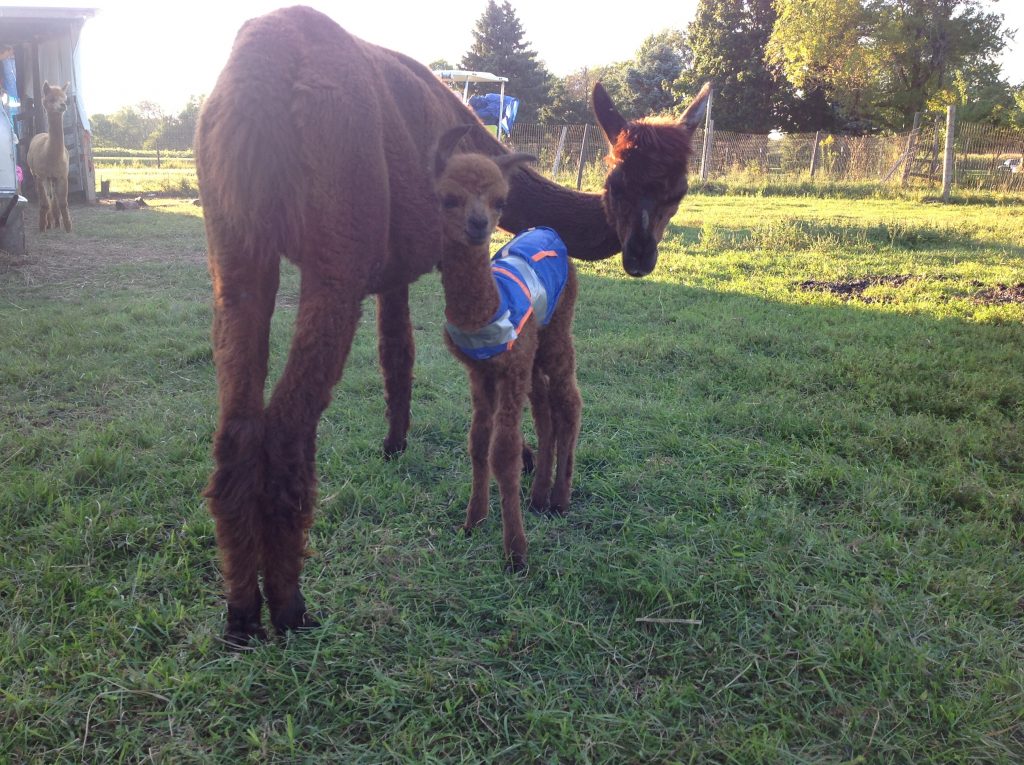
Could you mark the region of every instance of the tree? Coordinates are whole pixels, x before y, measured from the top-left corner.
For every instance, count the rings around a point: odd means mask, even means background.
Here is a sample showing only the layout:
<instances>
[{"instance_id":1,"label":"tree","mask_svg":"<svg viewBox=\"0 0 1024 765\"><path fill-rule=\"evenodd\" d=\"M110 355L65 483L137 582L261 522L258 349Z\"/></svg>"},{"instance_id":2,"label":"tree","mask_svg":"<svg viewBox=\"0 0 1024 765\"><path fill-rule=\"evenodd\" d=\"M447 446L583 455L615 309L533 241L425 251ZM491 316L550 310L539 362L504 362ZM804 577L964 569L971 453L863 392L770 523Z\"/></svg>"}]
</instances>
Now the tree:
<instances>
[{"instance_id":1,"label":"tree","mask_svg":"<svg viewBox=\"0 0 1024 765\"><path fill-rule=\"evenodd\" d=\"M628 102L624 105L634 114L649 114L670 113L678 107L680 111L686 106L680 101L676 86L682 75L692 69L693 55L682 31L669 29L648 37L640 47L633 62L626 67L624 74L625 86L629 93Z\"/></svg>"},{"instance_id":2,"label":"tree","mask_svg":"<svg viewBox=\"0 0 1024 765\"><path fill-rule=\"evenodd\" d=\"M591 105L591 94L595 83L603 82L607 85L614 68L610 66L592 68L584 67L562 78L554 78L552 85L550 102L539 110L538 119L543 123L561 123L578 124L594 121Z\"/></svg>"},{"instance_id":3,"label":"tree","mask_svg":"<svg viewBox=\"0 0 1024 765\"><path fill-rule=\"evenodd\" d=\"M187 149L192 147L195 132L199 116L205 96L192 95L183 110L176 116L165 116L154 130L147 138L144 144L146 148Z\"/></svg>"},{"instance_id":4,"label":"tree","mask_svg":"<svg viewBox=\"0 0 1024 765\"><path fill-rule=\"evenodd\" d=\"M474 32L474 43L462 59L461 66L466 69L477 71L486 71L509 78L505 93L520 99L519 121L536 121L540 109L549 104L552 77L524 40L524 31L510 3L506 0L499 6L495 0L489 0L486 9L476 24Z\"/></svg>"},{"instance_id":5,"label":"tree","mask_svg":"<svg viewBox=\"0 0 1024 765\"><path fill-rule=\"evenodd\" d=\"M795 106L786 82L775 77L766 65L764 57L765 47L772 33L776 15L772 0L699 0L695 17L687 31L687 39L693 55L693 69L684 88L693 93L707 80L714 82L713 118L718 129L765 133L777 128L790 127Z\"/></svg>"},{"instance_id":6,"label":"tree","mask_svg":"<svg viewBox=\"0 0 1024 765\"><path fill-rule=\"evenodd\" d=\"M145 141L165 118L159 106L151 102L141 102L134 106L124 107L112 115L97 114L90 118L94 142L99 146L111 146L129 148L142 148Z\"/></svg>"},{"instance_id":7,"label":"tree","mask_svg":"<svg viewBox=\"0 0 1024 765\"><path fill-rule=\"evenodd\" d=\"M1008 34L1001 30L1002 16L982 10L980 0L775 0L779 15L768 48L768 57L795 87L821 86L853 116L874 121L878 126L899 129L909 126L915 112L924 112L935 99L952 92L957 72L971 71L992 60L1003 48Z\"/></svg>"}]
</instances>

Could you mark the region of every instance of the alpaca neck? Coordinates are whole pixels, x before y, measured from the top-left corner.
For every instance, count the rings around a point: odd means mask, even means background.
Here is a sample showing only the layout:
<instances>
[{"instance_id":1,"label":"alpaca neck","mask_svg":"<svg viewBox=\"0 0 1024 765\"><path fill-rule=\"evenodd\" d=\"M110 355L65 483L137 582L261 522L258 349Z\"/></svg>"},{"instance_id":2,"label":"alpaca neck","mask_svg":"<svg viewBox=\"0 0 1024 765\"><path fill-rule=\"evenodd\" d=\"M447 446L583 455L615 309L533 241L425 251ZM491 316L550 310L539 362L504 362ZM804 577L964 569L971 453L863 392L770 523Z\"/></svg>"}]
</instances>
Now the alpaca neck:
<instances>
[{"instance_id":1,"label":"alpaca neck","mask_svg":"<svg viewBox=\"0 0 1024 765\"><path fill-rule=\"evenodd\" d=\"M449 322L460 329L467 331L477 330L489 323L498 309L500 302L500 296L491 271L488 244L478 248L462 248L446 242L442 252L441 273L446 304L445 315Z\"/></svg>"},{"instance_id":2,"label":"alpaca neck","mask_svg":"<svg viewBox=\"0 0 1024 765\"><path fill-rule=\"evenodd\" d=\"M512 233L518 233L530 227L547 226L556 230L566 244L571 258L590 261L606 259L622 250L618 235L607 219L600 194L584 193L569 189L544 178L532 170L524 170L515 174L505 210L500 222L502 228Z\"/></svg>"},{"instance_id":3,"label":"alpaca neck","mask_svg":"<svg viewBox=\"0 0 1024 765\"><path fill-rule=\"evenodd\" d=\"M49 144L51 151L63 150L64 146L63 112L51 111L47 111L47 117Z\"/></svg>"}]
</instances>

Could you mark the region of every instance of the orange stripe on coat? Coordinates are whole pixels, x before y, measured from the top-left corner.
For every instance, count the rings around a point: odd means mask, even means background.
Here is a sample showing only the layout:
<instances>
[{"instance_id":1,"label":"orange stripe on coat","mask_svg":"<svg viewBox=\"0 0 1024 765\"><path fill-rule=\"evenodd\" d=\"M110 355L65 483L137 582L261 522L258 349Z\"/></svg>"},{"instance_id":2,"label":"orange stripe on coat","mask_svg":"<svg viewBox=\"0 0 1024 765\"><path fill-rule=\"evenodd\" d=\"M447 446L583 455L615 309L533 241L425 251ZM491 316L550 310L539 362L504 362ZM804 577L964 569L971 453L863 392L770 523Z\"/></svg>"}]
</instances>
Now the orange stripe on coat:
<instances>
[{"instance_id":1,"label":"orange stripe on coat","mask_svg":"<svg viewBox=\"0 0 1024 765\"><path fill-rule=\"evenodd\" d=\"M557 257L558 253L552 250L538 252L531 257L532 261L536 262L549 257Z\"/></svg>"},{"instance_id":2,"label":"orange stripe on coat","mask_svg":"<svg viewBox=\"0 0 1024 765\"><path fill-rule=\"evenodd\" d=\"M516 335L518 336L521 332L525 324L533 314L533 307L531 306L524 315L520 323L516 328ZM516 338L507 342L506 349L511 349Z\"/></svg>"},{"instance_id":3,"label":"orange stripe on coat","mask_svg":"<svg viewBox=\"0 0 1024 765\"><path fill-rule=\"evenodd\" d=\"M532 296L528 288L522 280L514 273L506 269L499 267L494 267L493 271L507 276L513 280L523 291L528 300L532 301Z\"/></svg>"}]
</instances>

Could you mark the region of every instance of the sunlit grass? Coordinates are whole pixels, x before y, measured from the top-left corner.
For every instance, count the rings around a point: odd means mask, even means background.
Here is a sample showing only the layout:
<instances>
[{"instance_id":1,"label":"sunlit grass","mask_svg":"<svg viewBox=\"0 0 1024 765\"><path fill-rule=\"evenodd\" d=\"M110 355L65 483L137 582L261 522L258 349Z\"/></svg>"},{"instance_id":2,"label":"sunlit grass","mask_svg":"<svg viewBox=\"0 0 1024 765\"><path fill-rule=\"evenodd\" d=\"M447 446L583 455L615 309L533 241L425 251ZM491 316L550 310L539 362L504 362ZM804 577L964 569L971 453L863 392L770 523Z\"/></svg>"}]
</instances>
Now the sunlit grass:
<instances>
[{"instance_id":1,"label":"sunlit grass","mask_svg":"<svg viewBox=\"0 0 1024 765\"><path fill-rule=\"evenodd\" d=\"M527 518L531 568L525 579L503 574L498 513L468 541L454 533L468 499L470 470L465 448L470 409L464 374L441 343L443 295L435 273L412 287L417 363L410 451L392 463L380 457L384 406L376 360L373 303L368 301L348 367L319 429L320 505L304 579L308 600L327 615L322 629L232 655L220 642L224 611L211 522L202 503L217 396L209 345L210 304L200 207L165 199L139 212L77 208L75 235L31 233L27 263L0 262L0 603L0 751L13 762L727 762L1017 763L1024 759L1024 658L1022 528L1024 510L1024 314L1019 303L991 304L981 297L993 284L1024 284L1022 206L992 203L946 207L911 200L692 194L669 229L657 272L642 281L625 277L617 260L583 265L575 328L584 411L572 512L563 520ZM296 272L286 266L272 337L272 376L283 367L297 296ZM856 297L800 287L804 282L842 282L867 276L911 276L899 286L880 282Z\"/></svg>"}]
</instances>

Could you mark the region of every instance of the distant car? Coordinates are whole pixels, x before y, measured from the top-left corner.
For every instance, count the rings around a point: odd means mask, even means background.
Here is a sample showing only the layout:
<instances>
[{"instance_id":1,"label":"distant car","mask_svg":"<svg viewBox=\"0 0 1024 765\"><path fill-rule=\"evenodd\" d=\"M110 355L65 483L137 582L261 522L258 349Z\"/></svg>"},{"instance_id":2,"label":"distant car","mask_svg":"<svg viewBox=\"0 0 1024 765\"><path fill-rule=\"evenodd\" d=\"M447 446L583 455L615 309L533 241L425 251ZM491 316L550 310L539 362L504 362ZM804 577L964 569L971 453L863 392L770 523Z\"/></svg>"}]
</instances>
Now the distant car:
<instances>
[{"instance_id":1,"label":"distant car","mask_svg":"<svg viewBox=\"0 0 1024 765\"><path fill-rule=\"evenodd\" d=\"M1021 172L1024 167L1024 161L1020 157L1015 159L1006 159L999 167L1000 170L1015 173Z\"/></svg>"}]
</instances>

